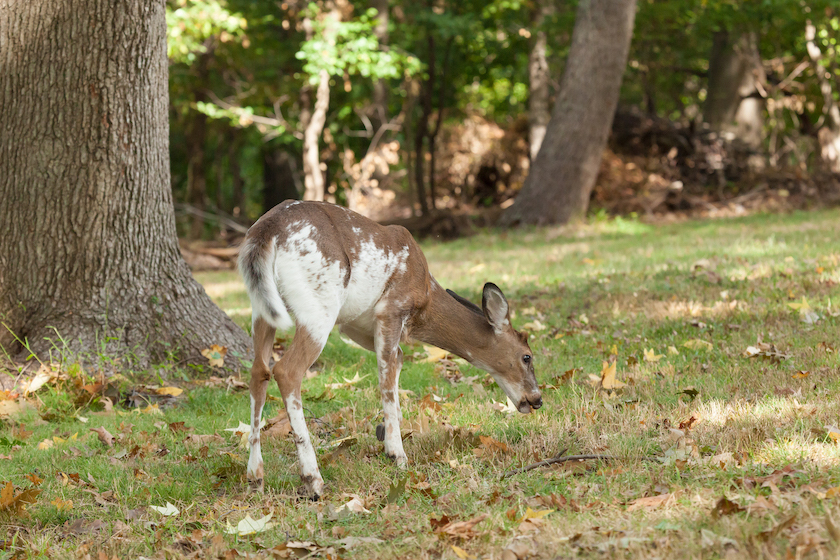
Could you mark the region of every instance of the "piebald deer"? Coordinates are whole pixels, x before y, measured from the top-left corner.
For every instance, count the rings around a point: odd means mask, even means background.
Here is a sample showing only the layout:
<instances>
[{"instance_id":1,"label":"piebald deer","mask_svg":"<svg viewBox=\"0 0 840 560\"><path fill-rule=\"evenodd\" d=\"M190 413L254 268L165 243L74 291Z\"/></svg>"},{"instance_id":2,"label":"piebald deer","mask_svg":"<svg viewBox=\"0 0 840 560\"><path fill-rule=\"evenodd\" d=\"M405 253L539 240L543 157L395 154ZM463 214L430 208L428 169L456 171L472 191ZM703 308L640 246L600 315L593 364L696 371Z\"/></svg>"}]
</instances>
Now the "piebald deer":
<instances>
[{"instance_id":1,"label":"piebald deer","mask_svg":"<svg viewBox=\"0 0 840 560\"><path fill-rule=\"evenodd\" d=\"M510 323L508 303L500 289L490 282L483 287L482 308L441 287L429 272L425 257L409 232L401 226L383 226L344 208L326 203L287 201L267 212L251 227L240 251L239 268L251 299L255 353L250 384L251 404L250 454L247 469L249 483L254 490L263 491L264 468L260 447L260 422L268 383L273 374L282 394L296 446L305 493L318 498L325 489L304 417L301 399L301 383L306 371L321 354L333 325L339 324L342 333L368 350L376 352L385 429L384 452L403 468L407 461L401 438L398 380L403 358L399 342L408 337L440 347L489 372L522 414L543 404L534 373L532 354L525 334L515 331ZM268 369L276 329L286 330L295 324L297 334L272 370Z\"/></svg>"}]
</instances>

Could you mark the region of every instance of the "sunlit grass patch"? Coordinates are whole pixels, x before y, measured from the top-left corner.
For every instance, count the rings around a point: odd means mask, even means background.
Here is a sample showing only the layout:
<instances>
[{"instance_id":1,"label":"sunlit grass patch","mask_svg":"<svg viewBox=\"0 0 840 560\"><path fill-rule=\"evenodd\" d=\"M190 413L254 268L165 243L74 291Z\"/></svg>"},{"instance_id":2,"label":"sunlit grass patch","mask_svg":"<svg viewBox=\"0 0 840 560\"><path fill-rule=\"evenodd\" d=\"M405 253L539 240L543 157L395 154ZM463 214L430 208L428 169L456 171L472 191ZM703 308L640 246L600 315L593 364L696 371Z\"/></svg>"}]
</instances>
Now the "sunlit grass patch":
<instances>
[{"instance_id":1,"label":"sunlit grass patch","mask_svg":"<svg viewBox=\"0 0 840 560\"><path fill-rule=\"evenodd\" d=\"M816 543L811 556L831 558L837 549L824 522L830 512L840 521L840 447L828 427L840 425L840 289L834 279L840 272L836 211L659 226L601 220L586 227L485 233L451 243L423 243L430 268L441 283L478 302L484 281L497 282L512 301L515 326L527 325L545 405L528 416L503 412L504 395L483 371L458 363L458 374L423 360L423 346L406 346L401 382L408 472L400 472L384 455L374 432L381 419L375 356L333 336L303 387L303 406L329 492L317 503L300 499L296 448L287 435L263 436L267 493L263 496L248 495L244 478L247 452L231 429L248 419L247 371L238 379L197 379L173 366L150 372L124 371L113 389L94 389L99 377L76 370L69 380L40 389L27 401L31 406L7 420L0 435L0 482L11 482L16 493L33 487L36 473L41 491L25 516L0 517L6 550L21 557L75 557L78 553L124 557L236 556L277 557L265 550L293 541L312 544L298 553L349 558L459 557L454 547L481 558L625 557L630 558L784 557L810 538ZM235 271L197 274L209 294L244 328L250 326L249 301ZM250 536L225 533L247 515L255 519L271 514L274 527ZM435 531L436 523L466 521L487 515L462 537ZM513 473L557 454L602 456ZM622 389L608 391L599 386L604 364L613 361ZM271 384L264 417L270 420L283 412L278 389ZM183 388L181 396L157 400L147 387ZM371 513L335 513L352 496ZM181 513L167 517L150 508L170 502ZM89 429L104 428L115 437L111 448ZM743 509L714 513L723 496ZM362 380L333 389L326 386L358 375ZM379 539L348 546L346 537ZM111 410L103 405L107 394L114 398ZM802 311L803 297L814 317Z\"/></svg>"}]
</instances>

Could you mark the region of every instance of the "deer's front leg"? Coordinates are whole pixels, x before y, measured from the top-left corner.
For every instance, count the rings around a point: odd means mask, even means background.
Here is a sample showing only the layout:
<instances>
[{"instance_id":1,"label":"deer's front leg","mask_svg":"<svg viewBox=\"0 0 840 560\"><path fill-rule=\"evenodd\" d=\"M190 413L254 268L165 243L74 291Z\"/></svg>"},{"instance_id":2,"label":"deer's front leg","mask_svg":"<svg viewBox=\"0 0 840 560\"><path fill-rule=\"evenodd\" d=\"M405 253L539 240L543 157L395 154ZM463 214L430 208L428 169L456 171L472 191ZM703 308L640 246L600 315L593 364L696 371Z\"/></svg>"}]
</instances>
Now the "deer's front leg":
<instances>
[{"instance_id":1,"label":"deer's front leg","mask_svg":"<svg viewBox=\"0 0 840 560\"><path fill-rule=\"evenodd\" d=\"M324 483L318 467L316 456L307 427L301 400L301 384L306 371L319 356L329 333L329 329L316 339L305 329L299 326L292 344L274 368L273 372L285 403L294 441L296 445L302 480L305 493L316 500L324 493Z\"/></svg>"},{"instance_id":2,"label":"deer's front leg","mask_svg":"<svg viewBox=\"0 0 840 560\"><path fill-rule=\"evenodd\" d=\"M394 460L399 468L405 468L407 464L407 457L404 450L400 430L401 412L399 400L399 376L402 366L403 354L398 342L401 337L402 321L389 320L378 320L374 339L379 371L379 383L384 415L384 445L386 455Z\"/></svg>"}]
</instances>

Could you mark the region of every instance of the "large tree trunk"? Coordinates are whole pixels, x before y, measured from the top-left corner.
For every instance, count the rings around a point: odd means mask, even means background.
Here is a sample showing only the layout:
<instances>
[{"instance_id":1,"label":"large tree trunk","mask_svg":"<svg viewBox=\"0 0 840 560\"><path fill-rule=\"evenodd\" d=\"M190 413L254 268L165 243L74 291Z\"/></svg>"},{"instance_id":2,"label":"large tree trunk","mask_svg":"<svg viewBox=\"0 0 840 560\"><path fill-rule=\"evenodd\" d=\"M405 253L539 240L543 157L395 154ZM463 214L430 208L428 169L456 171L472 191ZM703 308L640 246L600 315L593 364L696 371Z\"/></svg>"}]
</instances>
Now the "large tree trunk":
<instances>
[{"instance_id":1,"label":"large tree trunk","mask_svg":"<svg viewBox=\"0 0 840 560\"><path fill-rule=\"evenodd\" d=\"M91 0L8 0L0 4L0 132L0 219L5 231L0 237L0 316L5 326L0 333L0 347L24 359L28 354L18 341L27 341L32 350L43 358L73 355L85 361L98 361L101 355L146 365L175 355L190 363L208 363L199 352L215 342L244 355L250 343L244 332L216 307L191 275L179 252L171 197L168 142L168 72L164 2Z\"/></svg>"},{"instance_id":2,"label":"large tree trunk","mask_svg":"<svg viewBox=\"0 0 840 560\"><path fill-rule=\"evenodd\" d=\"M732 34L726 31L718 31L714 36L712 52L710 56L709 69L708 94L704 107L704 119L714 131L723 133L752 149L760 148L763 138L763 122L764 100L758 93L757 86L765 77L758 49L757 39L755 33L743 33L733 39Z\"/></svg>"},{"instance_id":3,"label":"large tree trunk","mask_svg":"<svg viewBox=\"0 0 840 560\"><path fill-rule=\"evenodd\" d=\"M571 47L561 87L543 143L525 183L514 204L503 213L501 223L507 225L565 223L584 214L595 182L617 104L631 40L636 6L636 0L581 0L578 6Z\"/></svg>"},{"instance_id":4,"label":"large tree trunk","mask_svg":"<svg viewBox=\"0 0 840 560\"><path fill-rule=\"evenodd\" d=\"M532 12L532 44L529 56L529 103L528 108L530 157L532 162L535 160L543 141L550 118L550 80L548 64L546 55L547 47L547 35L543 28L546 18L553 13L553 0L538 0Z\"/></svg>"}]
</instances>

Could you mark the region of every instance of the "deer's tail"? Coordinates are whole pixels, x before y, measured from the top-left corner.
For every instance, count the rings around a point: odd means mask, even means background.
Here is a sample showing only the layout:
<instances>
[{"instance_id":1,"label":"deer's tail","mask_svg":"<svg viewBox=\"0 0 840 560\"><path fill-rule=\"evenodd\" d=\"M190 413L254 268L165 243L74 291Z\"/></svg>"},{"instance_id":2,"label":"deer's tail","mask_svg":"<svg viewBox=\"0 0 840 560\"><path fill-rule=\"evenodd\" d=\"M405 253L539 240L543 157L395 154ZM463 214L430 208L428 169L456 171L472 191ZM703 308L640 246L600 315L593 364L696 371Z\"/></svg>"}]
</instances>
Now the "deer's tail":
<instances>
[{"instance_id":1,"label":"deer's tail","mask_svg":"<svg viewBox=\"0 0 840 560\"><path fill-rule=\"evenodd\" d=\"M281 330L289 329L293 325L293 321L279 293L274 271L275 253L275 246L273 239L265 243L261 243L251 238L246 238L241 247L238 262L238 267L244 281L252 306L252 322L261 318L275 328Z\"/></svg>"}]
</instances>

